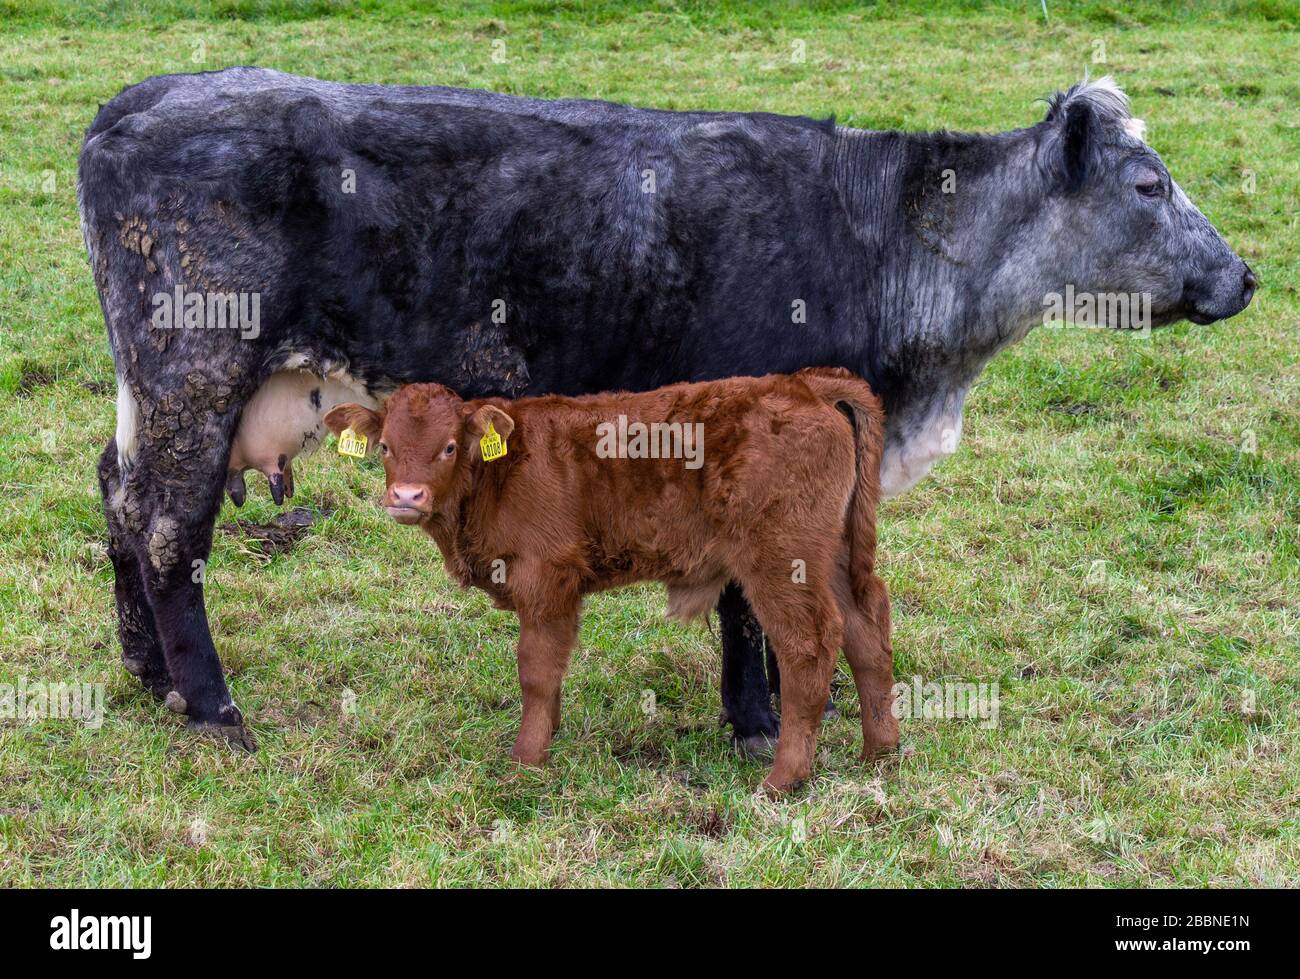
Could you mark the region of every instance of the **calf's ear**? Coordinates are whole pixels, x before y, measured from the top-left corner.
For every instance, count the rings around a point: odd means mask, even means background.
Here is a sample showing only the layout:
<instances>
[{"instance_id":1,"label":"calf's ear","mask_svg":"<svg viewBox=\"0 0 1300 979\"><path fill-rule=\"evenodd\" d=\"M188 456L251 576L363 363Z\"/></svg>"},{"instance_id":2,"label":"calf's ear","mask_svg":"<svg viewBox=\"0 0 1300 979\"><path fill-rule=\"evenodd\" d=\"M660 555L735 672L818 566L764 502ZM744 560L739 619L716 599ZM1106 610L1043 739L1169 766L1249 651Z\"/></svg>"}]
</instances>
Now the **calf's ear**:
<instances>
[{"instance_id":1,"label":"calf's ear","mask_svg":"<svg viewBox=\"0 0 1300 979\"><path fill-rule=\"evenodd\" d=\"M323 421L330 431L337 435L350 428L355 432L366 437L372 445L378 440L382 432L383 415L359 404L348 403L335 406L325 414Z\"/></svg>"},{"instance_id":2,"label":"calf's ear","mask_svg":"<svg viewBox=\"0 0 1300 979\"><path fill-rule=\"evenodd\" d=\"M488 431L489 423L502 439L507 439L514 429L514 421L506 412L495 406L489 404L480 407L472 412L467 418L465 424L467 433L476 439L481 437Z\"/></svg>"}]
</instances>

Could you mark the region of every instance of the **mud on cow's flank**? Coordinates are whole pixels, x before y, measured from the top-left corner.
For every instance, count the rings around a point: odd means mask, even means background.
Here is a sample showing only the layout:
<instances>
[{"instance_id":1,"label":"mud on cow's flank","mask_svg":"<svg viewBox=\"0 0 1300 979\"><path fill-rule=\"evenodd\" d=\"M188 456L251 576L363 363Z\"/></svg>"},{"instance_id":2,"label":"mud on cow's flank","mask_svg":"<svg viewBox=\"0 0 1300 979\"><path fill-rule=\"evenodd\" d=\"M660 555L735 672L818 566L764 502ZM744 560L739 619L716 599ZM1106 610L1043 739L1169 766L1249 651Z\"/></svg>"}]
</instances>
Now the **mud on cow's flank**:
<instances>
[{"instance_id":1,"label":"mud on cow's flank","mask_svg":"<svg viewBox=\"0 0 1300 979\"><path fill-rule=\"evenodd\" d=\"M0 723L0 883L32 885L644 884L670 886L807 884L1296 885L1300 852L1294 813L1300 696L1295 667L1300 449L1296 365L1298 247L1290 222L1300 183L1294 148L1296 35L1276 4L1199 4L1052 5L1049 25L1021 4L921 17L919 1L877 8L710 5L667 11L608 5L594 18L563 8L304 19L270 3L249 21L204 16L177 25L129 8L61 7L43 0L8 7L0 31L0 253L0 682L105 683L104 723ZM719 641L709 630L664 623L662 591L649 587L590 600L573 662L552 766L518 774L500 761L520 717L512 617L453 584L425 542L372 505L384 482L377 460L341 460L332 449L292 460L293 506L336 510L268 561L257 538L283 513L260 466L249 468L243 509L225 501L220 471L210 500L216 533L203 578L228 684L263 749L247 756L187 734L118 664L119 638L96 461L116 427L117 376L77 220L74 159L80 134L125 83L166 71L216 69L252 60L293 73L368 82L453 85L543 97L596 97L679 110L761 110L826 119L848 127L995 133L1042 122L1045 97L1091 72L1116 76L1170 173L1260 278L1260 294L1239 317L1206 327L1178 324L1144 339L1081 329L1038 329L991 361L964 401L959 449L912 490L881 505L880 569L893 595L897 677L999 686L999 724L903 717L899 757L863 767L854 698L822 726L815 777L803 795L776 806L752 794L764 768L736 756L717 725ZM201 331L214 356L177 373L173 387L213 406L196 426L168 403L138 418L168 446L156 491L177 493L186 467L231 433L225 355L250 345L231 330ZM154 265L188 260L217 286L254 290L280 269L263 251L245 285L227 282L215 236L238 233L214 210L188 231L125 200L116 210L146 219ZM483 346L454 351L454 383L497 377L510 395L527 345L500 343L526 298L504 292L506 323L494 324L490 302L468 314ZM124 283L148 316L147 262L110 216L104 237L137 274ZM138 356L163 365L200 330L155 330ZM941 234L948 201L919 185L925 241ZM145 541L159 528L125 501L120 522ZM783 334L800 350L823 335L814 317ZM583 343L577 373L602 355L604 336ZM393 236L372 247L400 257L410 242ZM945 425L918 425L942 451ZM260 293L264 330L279 296Z\"/></svg>"}]
</instances>

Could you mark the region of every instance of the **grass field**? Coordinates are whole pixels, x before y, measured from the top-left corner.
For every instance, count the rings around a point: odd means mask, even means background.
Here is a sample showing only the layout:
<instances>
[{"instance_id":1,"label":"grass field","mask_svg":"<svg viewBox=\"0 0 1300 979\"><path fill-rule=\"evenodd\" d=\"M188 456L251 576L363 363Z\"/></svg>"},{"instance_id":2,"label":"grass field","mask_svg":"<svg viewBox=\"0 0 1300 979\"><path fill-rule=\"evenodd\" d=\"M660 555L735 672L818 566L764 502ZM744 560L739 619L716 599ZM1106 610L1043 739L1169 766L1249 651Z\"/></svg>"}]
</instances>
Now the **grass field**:
<instances>
[{"instance_id":1,"label":"grass field","mask_svg":"<svg viewBox=\"0 0 1300 979\"><path fill-rule=\"evenodd\" d=\"M1300 885L1300 369L1300 37L1294 4L1098 4L1028 3L768 6L505 3L435 11L370 4L341 17L336 3L221 3L207 20L182 20L184 4L0 0L0 563L0 681L106 683L105 722L0 720L0 886L19 885L759 885ZM999 723L905 719L899 757L860 765L855 697L824 731L817 776L792 802L773 803L753 793L765 769L736 757L718 726L718 644L706 629L665 625L661 589L635 589L591 600L565 695L565 721L546 771L516 772L506 758L519 716L513 617L450 585L433 546L371 506L383 473L326 451L299 465L297 503L334 511L287 551L267 558L244 531L219 531L208 575L208 608L233 690L261 746L253 757L192 736L121 669L94 462L114 427L112 364L76 218L75 163L84 127L121 87L150 74L256 64L340 80L464 85L532 95L597 97L670 108L760 109L827 116L854 126L999 130L1033 123L1044 110L1034 100L1091 72L1117 76L1175 177L1261 277L1259 299L1239 318L1205 328L1182 324L1145 340L1081 330L1039 330L993 364L969 399L962 449L927 481L883 510L882 568L893 594L898 677L999 683ZM225 508L218 523L272 520L276 511L259 484L243 511Z\"/></svg>"}]
</instances>

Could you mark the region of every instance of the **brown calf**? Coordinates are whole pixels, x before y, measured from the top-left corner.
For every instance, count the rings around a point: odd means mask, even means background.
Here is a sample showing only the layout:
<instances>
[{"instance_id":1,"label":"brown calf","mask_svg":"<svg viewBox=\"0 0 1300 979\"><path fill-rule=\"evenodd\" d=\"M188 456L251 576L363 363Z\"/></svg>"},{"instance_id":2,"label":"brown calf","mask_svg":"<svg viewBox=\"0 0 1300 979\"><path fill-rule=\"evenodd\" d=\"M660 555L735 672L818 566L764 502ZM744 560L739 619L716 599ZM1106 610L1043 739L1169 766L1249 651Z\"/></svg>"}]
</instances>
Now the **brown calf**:
<instances>
[{"instance_id":1,"label":"brown calf","mask_svg":"<svg viewBox=\"0 0 1300 979\"><path fill-rule=\"evenodd\" d=\"M518 668L523 695L523 720L512 756L522 764L542 764L560 719L561 682L577 639L582 595L647 579L667 584L670 615L685 620L708 613L728 580L739 581L774 649L782 677L782 725L774 765L764 784L771 792L787 791L808 777L837 652L843 646L860 696L865 755L897 745L898 727L891 711L893 674L887 590L873 569L884 414L866 383L839 369L821 368L782 375L674 385L645 393L464 402L440 384L400 387L381 413L353 403L334 407L324 421L336 434L350 428L381 449L386 475L385 508L399 522L420 526L437 542L449 570L464 586L480 587L519 618ZM505 442L505 454L487 462L481 443L490 428Z\"/></svg>"}]
</instances>

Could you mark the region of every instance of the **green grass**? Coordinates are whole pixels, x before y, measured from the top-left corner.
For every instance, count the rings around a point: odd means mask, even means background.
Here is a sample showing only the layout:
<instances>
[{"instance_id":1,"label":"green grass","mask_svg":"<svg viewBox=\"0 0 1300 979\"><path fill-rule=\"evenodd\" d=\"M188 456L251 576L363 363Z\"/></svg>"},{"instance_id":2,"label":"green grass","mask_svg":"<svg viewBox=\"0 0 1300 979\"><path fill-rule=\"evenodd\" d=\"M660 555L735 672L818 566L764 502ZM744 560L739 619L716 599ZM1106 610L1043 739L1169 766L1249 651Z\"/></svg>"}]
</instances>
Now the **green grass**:
<instances>
[{"instance_id":1,"label":"green grass","mask_svg":"<svg viewBox=\"0 0 1300 979\"><path fill-rule=\"evenodd\" d=\"M0 2L0 680L105 682L109 711L98 731L64 720L0 724L0 885L1294 885L1300 882L1300 795L1298 258L1300 51L1292 3L1099 3L1019 3L740 6L511 3L440 12L372 4L341 18L335 2L219 3L205 19L172 21L189 4ZM250 758L191 736L121 670L94 462L113 428L112 366L77 223L73 176L81 136L101 102L148 74L251 63L342 80L465 85L543 96L591 96L664 107L756 109L826 115L857 126L994 130L1029 124L1044 110L1032 100L1093 71L1117 75L1176 177L1262 278L1259 300L1241 317L1210 327L1178 326L1148 339L1044 329L997 359L970 397L962 450L916 490L883 509L882 564L894 596L898 675L1001 683L1000 726L905 719L900 757L859 765L855 698L824 732L816 779L791 802L775 804L753 794L764 768L735 758L718 727L718 644L706 630L664 625L661 590L638 588L590 601L551 766L519 773L506 760L519 714L511 616L450 585L433 547L371 507L382 474L327 452L299 465L299 503L338 508L290 553L264 561L240 537L219 533L209 572L209 610L232 685L262 747ZM260 486L240 517L268 520L275 512ZM491 61L493 40L505 40L506 64ZM804 63L789 59L794 39L808 45Z\"/></svg>"}]
</instances>

